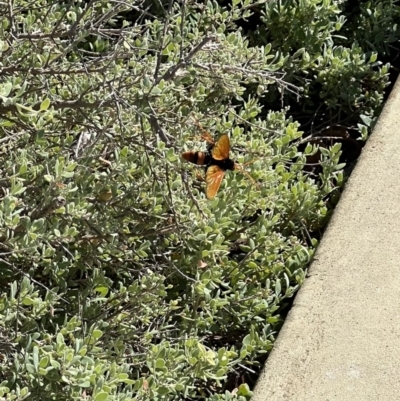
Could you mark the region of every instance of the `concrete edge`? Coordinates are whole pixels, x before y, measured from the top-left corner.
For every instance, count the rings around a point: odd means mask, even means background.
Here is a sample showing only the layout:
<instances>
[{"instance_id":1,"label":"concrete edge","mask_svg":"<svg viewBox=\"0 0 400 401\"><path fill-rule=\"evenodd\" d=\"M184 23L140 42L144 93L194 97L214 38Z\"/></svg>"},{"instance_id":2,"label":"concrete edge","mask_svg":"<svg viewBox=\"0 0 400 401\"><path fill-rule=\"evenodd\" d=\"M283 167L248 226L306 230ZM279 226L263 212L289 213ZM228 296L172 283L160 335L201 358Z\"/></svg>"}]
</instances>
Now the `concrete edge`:
<instances>
[{"instance_id":1,"label":"concrete edge","mask_svg":"<svg viewBox=\"0 0 400 401\"><path fill-rule=\"evenodd\" d=\"M373 320L370 328L363 318L363 307L369 319L374 319L367 306L377 304L380 295L370 290L375 284L367 275L372 274L374 278L381 259L390 249L378 249L372 241L385 233L391 237L391 231L400 218L397 214L396 196L400 204L400 182L393 177L400 169L400 159L394 150L400 143L400 80L399 76L386 102L373 132L361 154L330 221L309 269L309 276L297 294L291 309L254 389L252 401L313 400L329 401L334 400L390 400L395 399L393 386L387 383L400 382L394 370L385 371L387 378L374 377L366 364L376 355L370 355L364 360L358 355L370 351L363 348L362 336L369 338L374 330ZM375 328L379 336L370 348L381 347L385 342L395 341L400 329L400 322L393 322L393 327ZM358 366L357 373L363 380L349 379L350 373L341 373L339 355L343 351L344 366L350 360ZM341 299L356 290L359 297L354 296L354 312L347 323L341 322L340 313L346 317L350 310L337 311L340 307L349 309L349 303ZM376 314L383 313L400 294L394 286L394 293L385 305L376 307ZM396 355L390 353L377 357L381 363L375 370L379 377L379 366L388 362L390 366L390 358L396 359ZM390 265L396 278L396 262L382 260L382 269ZM389 292L390 283L382 282L376 277L376 291L385 286ZM370 388L376 382L382 388L373 396ZM368 264L371 258L374 262L368 271L364 271L363 263ZM396 241L387 238L396 254ZM329 381L329 372L334 372L337 380ZM355 340L345 337L350 330ZM353 332L352 326L356 323L360 326ZM394 190L387 194L387 189L395 186ZM333 338L339 333L345 333L342 337ZM390 331L397 333L392 339ZM388 246L385 240L381 245ZM395 228L394 237L398 235ZM392 283L400 287L400 283ZM359 336L359 350L357 344Z\"/></svg>"}]
</instances>

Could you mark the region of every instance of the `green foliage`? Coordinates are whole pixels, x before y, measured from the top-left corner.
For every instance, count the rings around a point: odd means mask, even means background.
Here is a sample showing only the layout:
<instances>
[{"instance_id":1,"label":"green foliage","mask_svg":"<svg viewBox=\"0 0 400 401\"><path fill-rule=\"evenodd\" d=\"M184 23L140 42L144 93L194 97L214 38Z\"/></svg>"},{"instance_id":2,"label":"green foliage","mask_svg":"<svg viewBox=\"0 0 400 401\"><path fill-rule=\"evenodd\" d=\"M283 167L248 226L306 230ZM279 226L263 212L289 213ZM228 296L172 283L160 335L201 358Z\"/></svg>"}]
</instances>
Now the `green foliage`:
<instances>
[{"instance_id":1,"label":"green foliage","mask_svg":"<svg viewBox=\"0 0 400 401\"><path fill-rule=\"evenodd\" d=\"M295 1L285 1L278 3L270 2L266 2L265 9L261 15L261 20L264 24L259 26L260 34L260 39L265 41L270 40L273 47L279 46L283 54L292 54L300 49L304 49L311 55L319 54L323 45L334 45L333 36L342 27L345 22L345 18L340 13L340 8L338 2L326 1L312 1L306 0L301 2Z\"/></svg>"},{"instance_id":2,"label":"green foliage","mask_svg":"<svg viewBox=\"0 0 400 401\"><path fill-rule=\"evenodd\" d=\"M262 105L269 93L309 95L314 85L322 85L321 96L329 107L358 108L363 114L363 133L382 97L387 71L376 67L377 60L365 56L359 47L333 48L333 33L344 21L336 3L314 1L272 9L272 3L266 4L265 22L271 23L275 36L256 46L235 27L261 3L247 0L225 8L214 2L163 5L143 10L134 2L105 1L57 3L38 0L33 3L20 0L0 7L1 68L0 99L0 147L1 163L0 234L2 253L0 260L0 324L2 347L0 396L7 400L54 400L248 400L252 394L249 385L238 380L242 374L259 370L281 324L280 309L301 285L317 242L310 234L324 228L330 212L325 202L343 184L340 144L325 149L310 145L300 153L303 131L287 109L272 111ZM203 183L196 178L196 166L182 162L180 152L206 148L195 136L199 134L195 119L216 136L229 132L233 158L240 163L252 162L245 168L256 183L238 171L227 172L216 199L206 200ZM321 152L319 176L304 172L308 156ZM283 49L279 30L297 21ZM301 72L304 85L294 86L295 76ZM312 12L323 18L317 23Z\"/></svg>"},{"instance_id":3,"label":"green foliage","mask_svg":"<svg viewBox=\"0 0 400 401\"><path fill-rule=\"evenodd\" d=\"M381 56L395 54L398 52L398 45L400 33L400 7L398 1L388 0L372 0L374 1L360 2L359 6L360 11L354 14L353 20L345 28L346 33L350 38L354 38L363 48L377 53Z\"/></svg>"},{"instance_id":4,"label":"green foliage","mask_svg":"<svg viewBox=\"0 0 400 401\"><path fill-rule=\"evenodd\" d=\"M337 47L324 50L323 56L316 60L315 69L318 73L316 81L321 84L322 88L320 95L325 101L327 105L333 108L342 105L353 111L361 108L365 114L374 115L375 110L381 103L383 99L384 88L386 87L389 64L375 70L375 67L380 64L376 62L377 56L373 53L368 60L360 47L354 46L350 49L341 47Z\"/></svg>"},{"instance_id":5,"label":"green foliage","mask_svg":"<svg viewBox=\"0 0 400 401\"><path fill-rule=\"evenodd\" d=\"M287 81L298 84L303 92L301 113L312 116L313 120L324 120L325 126L345 123L350 127L359 123L361 114L375 120L383 99L384 90L388 83L389 64L379 67L382 63L377 60L377 51L383 53L382 47L388 50L388 46L399 39L400 33L395 22L398 17L398 9L391 0L378 5L372 13L369 9L372 4L360 5L362 12L354 24L346 26L346 18L341 9L345 3L322 0L307 0L299 2L294 0L288 0L281 2L268 2L260 14L260 24L250 32L254 45L270 43L273 52L279 49L285 61L281 69L287 73ZM268 102L279 97L280 93L276 91L267 97ZM362 137L366 139L363 130L359 127ZM363 46L370 41L376 45ZM321 116L316 117L316 106ZM331 116L329 121L325 121L327 114ZM372 31L368 28L368 24L373 25ZM360 30L360 25L367 27Z\"/></svg>"}]
</instances>

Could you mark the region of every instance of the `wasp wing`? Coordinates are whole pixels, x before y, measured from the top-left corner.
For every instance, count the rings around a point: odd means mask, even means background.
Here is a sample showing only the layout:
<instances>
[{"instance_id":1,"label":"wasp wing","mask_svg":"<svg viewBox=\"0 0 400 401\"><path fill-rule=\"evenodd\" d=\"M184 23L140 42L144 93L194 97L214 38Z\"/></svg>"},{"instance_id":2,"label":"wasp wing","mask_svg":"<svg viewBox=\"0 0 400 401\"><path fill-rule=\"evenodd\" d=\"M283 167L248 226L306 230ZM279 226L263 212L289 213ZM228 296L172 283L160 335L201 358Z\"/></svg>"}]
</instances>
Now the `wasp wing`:
<instances>
[{"instance_id":1,"label":"wasp wing","mask_svg":"<svg viewBox=\"0 0 400 401\"><path fill-rule=\"evenodd\" d=\"M221 168L215 165L212 165L207 169L206 174L206 194L207 198L212 199L216 194L219 188L225 173Z\"/></svg>"},{"instance_id":2,"label":"wasp wing","mask_svg":"<svg viewBox=\"0 0 400 401\"><path fill-rule=\"evenodd\" d=\"M211 151L212 155L212 157L216 160L224 160L229 158L230 145L230 141L228 135L224 134L217 140Z\"/></svg>"}]
</instances>

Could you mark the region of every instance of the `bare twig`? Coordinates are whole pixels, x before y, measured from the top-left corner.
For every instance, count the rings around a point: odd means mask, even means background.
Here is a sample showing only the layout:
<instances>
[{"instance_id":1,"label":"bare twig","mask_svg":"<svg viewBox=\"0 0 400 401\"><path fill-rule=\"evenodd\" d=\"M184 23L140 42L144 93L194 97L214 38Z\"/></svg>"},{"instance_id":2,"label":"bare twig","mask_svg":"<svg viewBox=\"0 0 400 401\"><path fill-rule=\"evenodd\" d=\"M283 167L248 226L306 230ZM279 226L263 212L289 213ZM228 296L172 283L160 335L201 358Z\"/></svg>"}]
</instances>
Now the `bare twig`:
<instances>
[{"instance_id":1,"label":"bare twig","mask_svg":"<svg viewBox=\"0 0 400 401\"><path fill-rule=\"evenodd\" d=\"M256 76L261 78L268 79L277 83L281 86L286 88L289 91L297 95L299 94L300 90L298 87L277 77L277 74L273 74L267 71L259 69L253 69L227 65L221 65L216 63L212 63L202 64L197 63L192 65L205 70L214 72L219 70L220 71L231 73L232 72L241 73L247 77L250 76Z\"/></svg>"},{"instance_id":2,"label":"bare twig","mask_svg":"<svg viewBox=\"0 0 400 401\"><path fill-rule=\"evenodd\" d=\"M183 277L189 281L196 282L196 280L190 277L185 274L170 260L164 255L164 253L163 252L162 256L165 261L174 268L175 272L176 271Z\"/></svg>"},{"instance_id":3,"label":"bare twig","mask_svg":"<svg viewBox=\"0 0 400 401\"><path fill-rule=\"evenodd\" d=\"M13 5L12 0L8 0L8 5L9 19L11 35L14 40L16 36L15 19L14 21Z\"/></svg>"},{"instance_id":4,"label":"bare twig","mask_svg":"<svg viewBox=\"0 0 400 401\"><path fill-rule=\"evenodd\" d=\"M151 110L149 121L155 135L158 135L161 140L169 147L171 146L170 141L167 135L160 125L156 116L156 113L150 102L148 102L148 105Z\"/></svg>"},{"instance_id":5,"label":"bare twig","mask_svg":"<svg viewBox=\"0 0 400 401\"><path fill-rule=\"evenodd\" d=\"M14 265L4 259L0 259L0 261L9 267L14 271L26 277L33 282L39 286L45 289L49 292L53 294L56 298L60 299L65 302L65 303L70 304L66 299L60 296L52 290L43 284L36 280L28 274L14 266Z\"/></svg>"},{"instance_id":6,"label":"bare twig","mask_svg":"<svg viewBox=\"0 0 400 401\"><path fill-rule=\"evenodd\" d=\"M206 218L206 216L200 207L192 192L188 183L184 172L181 172L181 177L188 194L192 200L193 203L197 209L200 214L205 218Z\"/></svg>"},{"instance_id":7,"label":"bare twig","mask_svg":"<svg viewBox=\"0 0 400 401\"><path fill-rule=\"evenodd\" d=\"M180 48L180 52L179 61L182 61L183 57L183 52L184 34L185 15L186 9L186 0L184 0L182 1L181 10L181 23L180 32L182 40L181 39Z\"/></svg>"},{"instance_id":8,"label":"bare twig","mask_svg":"<svg viewBox=\"0 0 400 401\"><path fill-rule=\"evenodd\" d=\"M163 80L167 81L173 79L178 71L180 69L186 66L191 59L208 43L217 39L216 38L215 36L209 36L205 38L202 41L192 49L187 56L183 58L183 60L168 69L164 75L160 78L155 80L157 83Z\"/></svg>"},{"instance_id":9,"label":"bare twig","mask_svg":"<svg viewBox=\"0 0 400 401\"><path fill-rule=\"evenodd\" d=\"M154 78L155 82L159 82L158 77L159 71L161 64L162 51L164 47L166 44L164 43L166 35L169 25L169 19L172 8L173 2L173 0L170 0L165 23L164 22L164 26L161 40L158 53L157 55L157 59L155 68L154 73ZM163 7L162 3L160 2L161 6Z\"/></svg>"},{"instance_id":10,"label":"bare twig","mask_svg":"<svg viewBox=\"0 0 400 401\"><path fill-rule=\"evenodd\" d=\"M113 102L110 100L101 100L95 101L91 103L90 102L86 102L80 99L77 100L72 100L56 102L52 103L52 107L56 110L67 109L67 108L72 109L80 109L84 108L93 109L97 109L101 107L107 107L111 106ZM0 113L7 112L17 112L18 110L16 105L0 106ZM36 111L40 109L40 102L30 107Z\"/></svg>"},{"instance_id":11,"label":"bare twig","mask_svg":"<svg viewBox=\"0 0 400 401\"><path fill-rule=\"evenodd\" d=\"M59 196L53 199L52 199L50 203L43 208L39 208L32 212L31 217L31 221L33 221L49 215L66 204L66 200L63 196ZM18 226L15 231L17 232Z\"/></svg>"},{"instance_id":12,"label":"bare twig","mask_svg":"<svg viewBox=\"0 0 400 401\"><path fill-rule=\"evenodd\" d=\"M248 371L253 374L257 373L253 370L239 363L238 362L238 366L239 366L244 369Z\"/></svg>"},{"instance_id":13,"label":"bare twig","mask_svg":"<svg viewBox=\"0 0 400 401\"><path fill-rule=\"evenodd\" d=\"M96 68L91 69L85 68L80 69L62 70L57 70L49 68L22 68L15 65L13 65L6 67L0 67L0 74L3 75L9 74L11 75L15 73L30 74L35 76L54 75L75 75L84 74L99 73L103 73L107 71L107 66L101 68L95 69Z\"/></svg>"}]
</instances>

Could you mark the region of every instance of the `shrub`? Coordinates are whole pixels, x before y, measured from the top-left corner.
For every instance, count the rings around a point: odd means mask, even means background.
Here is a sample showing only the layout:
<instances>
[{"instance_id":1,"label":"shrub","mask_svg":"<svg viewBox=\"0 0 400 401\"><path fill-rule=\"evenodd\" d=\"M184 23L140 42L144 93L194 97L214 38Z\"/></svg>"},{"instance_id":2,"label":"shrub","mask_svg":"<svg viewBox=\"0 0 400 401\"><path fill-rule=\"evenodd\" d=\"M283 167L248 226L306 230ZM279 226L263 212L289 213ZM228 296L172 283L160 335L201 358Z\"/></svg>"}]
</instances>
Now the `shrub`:
<instances>
[{"instance_id":1,"label":"shrub","mask_svg":"<svg viewBox=\"0 0 400 401\"><path fill-rule=\"evenodd\" d=\"M289 93L284 102L293 106L303 124L303 128L311 135L320 132L330 126L338 125L357 130L362 139L366 139L370 127L378 115L388 81L389 64L382 65L378 58L378 52L384 45L383 32L391 32L387 43L393 43L399 37L397 27L394 21L398 20L398 9L390 2L377 6L372 19L366 16L371 4L361 5L362 13L351 17L357 21L346 26L346 17L342 9L345 3L330 1L301 1L290 0L278 3L267 2L264 9L258 12L258 24L253 23L248 29L254 45L271 43L271 51L280 51L285 61L282 67L288 81L301 88L303 96L299 106L298 95ZM376 36L377 46L364 46L368 41L371 30L358 28L365 25L373 24L375 31L381 30L380 39ZM273 89L267 99L268 103L281 97L280 92ZM393 24L395 31L390 30Z\"/></svg>"},{"instance_id":2,"label":"shrub","mask_svg":"<svg viewBox=\"0 0 400 401\"><path fill-rule=\"evenodd\" d=\"M311 236L323 228L330 214L326 202L343 183L340 143L326 149L309 144L300 152L303 132L288 110L263 109L267 92L306 93L312 86L294 84L295 75L312 67L332 104L356 107L364 92L351 87L344 100L338 87L330 85L341 74L348 78L355 73L357 84L368 76L378 88L373 101L362 103L372 110L380 100L386 72L374 70L374 61L360 54L359 48L327 50L323 60L316 49L329 41L330 29L319 28L304 39L315 50L310 60L292 44L278 52L278 40L255 45L235 27L241 20L250 17L257 3L247 0L225 8L217 3L164 3L142 9L140 3L108 1L53 3L41 0L33 2L19 1L2 7L0 101L2 196L0 204L2 361L0 394L4 399L61 400L175 400L179 399L244 400L251 395L250 387L239 378L259 370L281 324L281 309L301 284L318 240ZM204 183L196 178L196 167L181 162L180 152L205 147L197 138L196 119L213 134L230 133L233 157L240 163L252 162L246 168L258 185L237 171L227 173L216 199L205 200ZM319 150L321 154L319 177L304 171L305 161ZM323 10L332 19L338 12L336 5ZM289 65L292 76L283 77Z\"/></svg>"},{"instance_id":3,"label":"shrub","mask_svg":"<svg viewBox=\"0 0 400 401\"><path fill-rule=\"evenodd\" d=\"M357 8L357 12L350 14L350 23L345 26L345 31L349 38L355 40L365 51L369 50L377 53L381 56L390 56L394 51L395 55L398 51L398 46L400 31L400 9L399 2L391 0L377 1L372 1L360 2Z\"/></svg>"}]
</instances>

